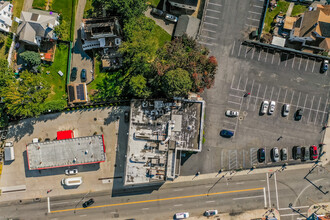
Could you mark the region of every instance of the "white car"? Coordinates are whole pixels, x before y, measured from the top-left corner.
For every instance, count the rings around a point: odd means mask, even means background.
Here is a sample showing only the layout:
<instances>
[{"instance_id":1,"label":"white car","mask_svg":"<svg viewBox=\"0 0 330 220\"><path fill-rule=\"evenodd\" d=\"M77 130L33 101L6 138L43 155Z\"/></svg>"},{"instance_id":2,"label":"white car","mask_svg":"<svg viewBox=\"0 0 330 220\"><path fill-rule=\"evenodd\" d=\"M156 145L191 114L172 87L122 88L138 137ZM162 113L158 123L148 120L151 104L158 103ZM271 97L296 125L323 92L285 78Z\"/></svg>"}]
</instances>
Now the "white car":
<instances>
[{"instance_id":1,"label":"white car","mask_svg":"<svg viewBox=\"0 0 330 220\"><path fill-rule=\"evenodd\" d=\"M204 216L213 216L218 214L218 211L216 210L207 210L206 212L205 210Z\"/></svg>"},{"instance_id":2,"label":"white car","mask_svg":"<svg viewBox=\"0 0 330 220\"><path fill-rule=\"evenodd\" d=\"M239 112L237 111L227 110L225 114L226 116L231 117L238 117L239 116Z\"/></svg>"},{"instance_id":3,"label":"white car","mask_svg":"<svg viewBox=\"0 0 330 220\"><path fill-rule=\"evenodd\" d=\"M289 104L285 104L283 105L283 109L282 113L283 117L285 117L289 115L290 107L290 105Z\"/></svg>"},{"instance_id":4,"label":"white car","mask_svg":"<svg viewBox=\"0 0 330 220\"><path fill-rule=\"evenodd\" d=\"M262 104L261 109L261 113L264 114L266 113L269 106L269 102L267 101L263 101Z\"/></svg>"},{"instance_id":5,"label":"white car","mask_svg":"<svg viewBox=\"0 0 330 220\"><path fill-rule=\"evenodd\" d=\"M268 111L269 114L273 114L275 110L276 102L275 101L271 101L270 104Z\"/></svg>"},{"instance_id":6,"label":"white car","mask_svg":"<svg viewBox=\"0 0 330 220\"><path fill-rule=\"evenodd\" d=\"M189 213L187 212L184 212L180 213L176 213L175 215L175 219L184 219L189 218Z\"/></svg>"},{"instance_id":7,"label":"white car","mask_svg":"<svg viewBox=\"0 0 330 220\"><path fill-rule=\"evenodd\" d=\"M71 169L73 170L68 169L66 171L65 169L65 174L68 175L74 175L78 173L78 169Z\"/></svg>"}]
</instances>

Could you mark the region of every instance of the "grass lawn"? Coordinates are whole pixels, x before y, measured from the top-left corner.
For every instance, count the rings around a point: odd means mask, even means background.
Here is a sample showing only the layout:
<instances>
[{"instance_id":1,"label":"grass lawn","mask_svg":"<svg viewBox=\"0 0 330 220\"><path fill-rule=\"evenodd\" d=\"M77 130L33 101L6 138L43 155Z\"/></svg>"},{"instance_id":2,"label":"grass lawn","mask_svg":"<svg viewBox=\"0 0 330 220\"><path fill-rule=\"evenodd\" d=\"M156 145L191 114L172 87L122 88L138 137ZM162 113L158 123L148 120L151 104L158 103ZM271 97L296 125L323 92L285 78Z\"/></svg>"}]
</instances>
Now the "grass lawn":
<instances>
[{"instance_id":1,"label":"grass lawn","mask_svg":"<svg viewBox=\"0 0 330 220\"><path fill-rule=\"evenodd\" d=\"M99 60L95 59L95 65L94 74L94 78L93 82L91 82L88 86L88 92L90 93L91 90L97 90L97 85L102 82L108 73L106 72L102 72L101 66L101 62Z\"/></svg>"},{"instance_id":2,"label":"grass lawn","mask_svg":"<svg viewBox=\"0 0 330 220\"><path fill-rule=\"evenodd\" d=\"M0 59L7 59L7 54L5 50L6 46L6 43L9 37L8 35L5 35L5 42L1 45L0 50Z\"/></svg>"},{"instance_id":3,"label":"grass lawn","mask_svg":"<svg viewBox=\"0 0 330 220\"><path fill-rule=\"evenodd\" d=\"M43 10L45 10L46 6L46 1L48 0L33 0L33 2L32 7L35 8Z\"/></svg>"},{"instance_id":4,"label":"grass lawn","mask_svg":"<svg viewBox=\"0 0 330 220\"><path fill-rule=\"evenodd\" d=\"M23 7L24 1L25 0L14 0L12 1L13 7L13 17L17 17L20 18L20 15ZM16 24L18 23L13 21L12 24L11 30L12 32L16 32L18 24Z\"/></svg>"},{"instance_id":5,"label":"grass lawn","mask_svg":"<svg viewBox=\"0 0 330 220\"><path fill-rule=\"evenodd\" d=\"M54 11L58 13L62 16L62 23L63 21L65 22L60 25L64 25L63 30L64 28L63 39L61 40L71 41L69 40L73 41L74 33L75 13L78 0L53 0L50 10Z\"/></svg>"},{"instance_id":6,"label":"grass lawn","mask_svg":"<svg viewBox=\"0 0 330 220\"><path fill-rule=\"evenodd\" d=\"M306 11L307 10L307 6L303 5L295 5L293 8L291 15L292 17L297 16Z\"/></svg>"},{"instance_id":7,"label":"grass lawn","mask_svg":"<svg viewBox=\"0 0 330 220\"><path fill-rule=\"evenodd\" d=\"M84 13L83 17L86 18L88 17L88 11L93 8L92 5L92 0L86 0L86 5L85 6Z\"/></svg>"},{"instance_id":8,"label":"grass lawn","mask_svg":"<svg viewBox=\"0 0 330 220\"><path fill-rule=\"evenodd\" d=\"M53 64L49 66L44 65L42 68L42 73L45 79L50 83L51 87L51 92L45 102L55 100L59 100L67 97L65 90L66 82L67 69L67 65L69 49L69 45L61 43L57 45L55 53L55 58ZM58 73L59 69L60 70L65 74L61 77ZM46 71L50 71L50 74L46 74Z\"/></svg>"},{"instance_id":9,"label":"grass lawn","mask_svg":"<svg viewBox=\"0 0 330 220\"><path fill-rule=\"evenodd\" d=\"M147 0L147 3L153 6L153 7L157 7L159 3L161 0Z\"/></svg>"},{"instance_id":10,"label":"grass lawn","mask_svg":"<svg viewBox=\"0 0 330 220\"><path fill-rule=\"evenodd\" d=\"M157 38L159 43L159 47L162 47L167 41L171 41L171 35L167 33L164 29L157 25L155 25L156 27L154 33L152 35L156 38Z\"/></svg>"},{"instance_id":11,"label":"grass lawn","mask_svg":"<svg viewBox=\"0 0 330 220\"><path fill-rule=\"evenodd\" d=\"M273 21L276 15L282 12L285 14L288 8L290 3L282 0L280 0L278 3L278 5L274 10L270 12L269 9L266 13L266 15L264 25L263 31L268 33L271 29L271 24Z\"/></svg>"}]
</instances>

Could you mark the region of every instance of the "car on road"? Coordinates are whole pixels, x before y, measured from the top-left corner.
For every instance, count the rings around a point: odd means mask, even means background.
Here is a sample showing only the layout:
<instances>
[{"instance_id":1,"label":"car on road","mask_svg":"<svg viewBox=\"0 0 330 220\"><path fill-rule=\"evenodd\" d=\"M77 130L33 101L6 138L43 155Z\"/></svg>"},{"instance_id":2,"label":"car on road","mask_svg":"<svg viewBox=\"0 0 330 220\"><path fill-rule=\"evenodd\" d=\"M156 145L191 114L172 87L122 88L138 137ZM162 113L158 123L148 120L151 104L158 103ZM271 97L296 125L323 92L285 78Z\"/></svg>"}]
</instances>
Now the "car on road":
<instances>
[{"instance_id":1,"label":"car on road","mask_svg":"<svg viewBox=\"0 0 330 220\"><path fill-rule=\"evenodd\" d=\"M324 60L321 67L320 71L321 73L325 73L328 69L329 65L329 60Z\"/></svg>"},{"instance_id":2,"label":"car on road","mask_svg":"<svg viewBox=\"0 0 330 220\"><path fill-rule=\"evenodd\" d=\"M310 147L310 159L313 160L318 158L318 150L316 146L314 145Z\"/></svg>"},{"instance_id":3,"label":"car on road","mask_svg":"<svg viewBox=\"0 0 330 220\"><path fill-rule=\"evenodd\" d=\"M74 175L78 173L78 169L73 169L69 170L71 169L66 169L65 172L66 175Z\"/></svg>"},{"instance_id":4,"label":"car on road","mask_svg":"<svg viewBox=\"0 0 330 220\"><path fill-rule=\"evenodd\" d=\"M81 81L84 82L85 82L87 78L86 77L86 69L82 69L81 74Z\"/></svg>"},{"instance_id":5,"label":"car on road","mask_svg":"<svg viewBox=\"0 0 330 220\"><path fill-rule=\"evenodd\" d=\"M294 118L297 122L298 121L302 119L302 115L303 113L302 109L298 109L295 114Z\"/></svg>"},{"instance_id":6,"label":"car on road","mask_svg":"<svg viewBox=\"0 0 330 220\"><path fill-rule=\"evenodd\" d=\"M301 148L302 154L302 158L301 159L302 161L306 161L310 159L310 152L308 148L307 147L303 147Z\"/></svg>"},{"instance_id":7,"label":"car on road","mask_svg":"<svg viewBox=\"0 0 330 220\"><path fill-rule=\"evenodd\" d=\"M273 114L275 110L276 104L276 102L275 101L271 101L269 106L268 113L269 114Z\"/></svg>"},{"instance_id":8,"label":"car on road","mask_svg":"<svg viewBox=\"0 0 330 220\"><path fill-rule=\"evenodd\" d=\"M170 14L166 14L165 17L166 20L176 23L178 21L178 17L175 16Z\"/></svg>"},{"instance_id":9,"label":"car on road","mask_svg":"<svg viewBox=\"0 0 330 220\"><path fill-rule=\"evenodd\" d=\"M274 147L271 151L271 157L273 161L274 162L278 162L279 160L279 156L280 158L279 153L279 151L277 147Z\"/></svg>"},{"instance_id":10,"label":"car on road","mask_svg":"<svg viewBox=\"0 0 330 220\"><path fill-rule=\"evenodd\" d=\"M213 216L218 214L218 211L216 210L208 210L204 212L204 216L208 216L206 217L210 216Z\"/></svg>"},{"instance_id":11,"label":"car on road","mask_svg":"<svg viewBox=\"0 0 330 220\"><path fill-rule=\"evenodd\" d=\"M175 215L175 219L184 219L189 218L189 213L187 212L184 212L180 213L176 213Z\"/></svg>"},{"instance_id":12,"label":"car on road","mask_svg":"<svg viewBox=\"0 0 330 220\"><path fill-rule=\"evenodd\" d=\"M281 160L283 161L287 160L287 149L286 148L282 148L281 151Z\"/></svg>"},{"instance_id":13,"label":"car on road","mask_svg":"<svg viewBox=\"0 0 330 220\"><path fill-rule=\"evenodd\" d=\"M83 208L86 208L90 206L94 203L94 199L92 198L86 201L82 204Z\"/></svg>"},{"instance_id":14,"label":"car on road","mask_svg":"<svg viewBox=\"0 0 330 220\"><path fill-rule=\"evenodd\" d=\"M265 100L264 102L263 100L261 107L261 111L260 109L261 114L265 114L267 111L269 106L269 102Z\"/></svg>"},{"instance_id":15,"label":"car on road","mask_svg":"<svg viewBox=\"0 0 330 220\"><path fill-rule=\"evenodd\" d=\"M297 146L294 146L292 149L292 156L294 160L300 159L301 157L301 147Z\"/></svg>"},{"instance_id":16,"label":"car on road","mask_svg":"<svg viewBox=\"0 0 330 220\"><path fill-rule=\"evenodd\" d=\"M261 163L265 161L265 149L263 148L259 148L257 154L258 162Z\"/></svg>"},{"instance_id":17,"label":"car on road","mask_svg":"<svg viewBox=\"0 0 330 220\"><path fill-rule=\"evenodd\" d=\"M233 136L234 136L234 132L229 130L224 130L226 129L220 131L220 136L224 137L229 138Z\"/></svg>"},{"instance_id":18,"label":"car on road","mask_svg":"<svg viewBox=\"0 0 330 220\"><path fill-rule=\"evenodd\" d=\"M124 114L124 119L127 124L129 121L129 111L125 111Z\"/></svg>"},{"instance_id":19,"label":"car on road","mask_svg":"<svg viewBox=\"0 0 330 220\"><path fill-rule=\"evenodd\" d=\"M160 10L156 8L152 8L151 13L152 14L160 17L164 15L164 11Z\"/></svg>"},{"instance_id":20,"label":"car on road","mask_svg":"<svg viewBox=\"0 0 330 220\"><path fill-rule=\"evenodd\" d=\"M76 79L77 75L77 68L75 67L73 67L71 73L71 79L74 80Z\"/></svg>"},{"instance_id":21,"label":"car on road","mask_svg":"<svg viewBox=\"0 0 330 220\"><path fill-rule=\"evenodd\" d=\"M288 104L284 104L283 107L282 112L282 116L285 117L289 115L290 107L290 105Z\"/></svg>"},{"instance_id":22,"label":"car on road","mask_svg":"<svg viewBox=\"0 0 330 220\"><path fill-rule=\"evenodd\" d=\"M237 111L229 110L228 109L225 113L226 116L231 117L238 117L239 116L239 112Z\"/></svg>"}]
</instances>

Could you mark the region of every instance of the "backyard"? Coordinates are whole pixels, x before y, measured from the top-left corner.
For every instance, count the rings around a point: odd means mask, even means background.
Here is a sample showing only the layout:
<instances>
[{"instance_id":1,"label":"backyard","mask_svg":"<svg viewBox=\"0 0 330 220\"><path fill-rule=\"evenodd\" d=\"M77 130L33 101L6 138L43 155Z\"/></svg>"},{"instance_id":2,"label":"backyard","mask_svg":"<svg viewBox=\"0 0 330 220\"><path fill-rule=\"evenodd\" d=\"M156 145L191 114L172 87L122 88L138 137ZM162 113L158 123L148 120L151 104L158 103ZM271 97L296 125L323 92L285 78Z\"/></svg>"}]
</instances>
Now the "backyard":
<instances>
[{"instance_id":1,"label":"backyard","mask_svg":"<svg viewBox=\"0 0 330 220\"><path fill-rule=\"evenodd\" d=\"M20 15L24 4L24 0L14 0L12 1L13 7L13 17L16 17L20 18ZM11 31L15 33L17 28L18 24L17 22L12 22L12 24Z\"/></svg>"},{"instance_id":2,"label":"backyard","mask_svg":"<svg viewBox=\"0 0 330 220\"><path fill-rule=\"evenodd\" d=\"M264 33L269 33L272 28L272 24L277 14L281 13L285 14L287 11L290 4L290 2L287 2L283 0L279 0L281 1L278 1L277 7L272 11L267 10L264 25L264 30L263 28ZM293 8L291 15L292 17L297 16L305 11L306 11L307 7L304 5L302 5L296 4Z\"/></svg>"},{"instance_id":3,"label":"backyard","mask_svg":"<svg viewBox=\"0 0 330 220\"><path fill-rule=\"evenodd\" d=\"M42 65L42 67L41 71L45 79L50 83L51 87L51 91L48 97L45 102L59 100L65 100L67 96L66 95L66 84L67 66L68 56L69 50L68 52L69 47L68 44L60 43L58 43L56 49L54 62L50 65ZM58 75L58 71L62 71L63 72L63 76ZM49 72L49 74L46 73Z\"/></svg>"}]
</instances>

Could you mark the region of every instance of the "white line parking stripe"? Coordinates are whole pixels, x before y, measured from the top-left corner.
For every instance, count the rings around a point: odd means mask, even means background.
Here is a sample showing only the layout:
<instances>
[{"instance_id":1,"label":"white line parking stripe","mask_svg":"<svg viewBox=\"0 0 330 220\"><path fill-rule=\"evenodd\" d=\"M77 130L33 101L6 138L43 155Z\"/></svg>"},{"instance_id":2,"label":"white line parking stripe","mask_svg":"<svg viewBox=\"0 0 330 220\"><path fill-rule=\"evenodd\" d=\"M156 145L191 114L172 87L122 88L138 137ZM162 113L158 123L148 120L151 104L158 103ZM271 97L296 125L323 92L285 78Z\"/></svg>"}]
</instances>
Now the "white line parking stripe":
<instances>
[{"instance_id":1,"label":"white line parking stripe","mask_svg":"<svg viewBox=\"0 0 330 220\"><path fill-rule=\"evenodd\" d=\"M252 18L247 18L247 19L255 21L260 21L260 20Z\"/></svg>"},{"instance_id":2,"label":"white line parking stripe","mask_svg":"<svg viewBox=\"0 0 330 220\"><path fill-rule=\"evenodd\" d=\"M240 105L240 103L229 101L228 102L230 103Z\"/></svg>"},{"instance_id":3,"label":"white line parking stripe","mask_svg":"<svg viewBox=\"0 0 330 220\"><path fill-rule=\"evenodd\" d=\"M300 57L300 60L298 69L300 70L302 59L302 57Z\"/></svg>"},{"instance_id":4,"label":"white line parking stripe","mask_svg":"<svg viewBox=\"0 0 330 220\"><path fill-rule=\"evenodd\" d=\"M270 95L270 100L272 100L273 90L274 92L274 87L272 87L271 96Z\"/></svg>"},{"instance_id":5,"label":"white line parking stripe","mask_svg":"<svg viewBox=\"0 0 330 220\"><path fill-rule=\"evenodd\" d=\"M242 44L241 43L239 49L238 54L238 58L240 56L241 48Z\"/></svg>"},{"instance_id":6,"label":"white line parking stripe","mask_svg":"<svg viewBox=\"0 0 330 220\"><path fill-rule=\"evenodd\" d=\"M241 76L240 76L238 84L237 89L239 89L239 87L241 80Z\"/></svg>"},{"instance_id":7,"label":"white line parking stripe","mask_svg":"<svg viewBox=\"0 0 330 220\"><path fill-rule=\"evenodd\" d=\"M307 100L308 94L306 94L306 96L303 108L305 111L305 108Z\"/></svg>"},{"instance_id":8,"label":"white line parking stripe","mask_svg":"<svg viewBox=\"0 0 330 220\"><path fill-rule=\"evenodd\" d=\"M263 6L253 5L253 7L262 8L263 8Z\"/></svg>"},{"instance_id":9,"label":"white line parking stripe","mask_svg":"<svg viewBox=\"0 0 330 220\"><path fill-rule=\"evenodd\" d=\"M218 33L216 31L210 30L204 28L201 30L214 33Z\"/></svg>"},{"instance_id":10,"label":"white line parking stripe","mask_svg":"<svg viewBox=\"0 0 330 220\"><path fill-rule=\"evenodd\" d=\"M208 11L219 13L221 13L221 12L216 10L210 9L205 9ZM209 4L210 4L210 3L209 2Z\"/></svg>"},{"instance_id":11,"label":"white line parking stripe","mask_svg":"<svg viewBox=\"0 0 330 220\"><path fill-rule=\"evenodd\" d=\"M290 104L292 104L294 93L294 91L293 91L291 99Z\"/></svg>"},{"instance_id":12,"label":"white line parking stripe","mask_svg":"<svg viewBox=\"0 0 330 220\"><path fill-rule=\"evenodd\" d=\"M295 56L294 56L292 64L292 68L293 68L295 59Z\"/></svg>"},{"instance_id":13,"label":"white line parking stripe","mask_svg":"<svg viewBox=\"0 0 330 220\"><path fill-rule=\"evenodd\" d=\"M233 75L231 86L231 89L233 89L233 85L235 77L235 75Z\"/></svg>"},{"instance_id":14,"label":"white line parking stripe","mask_svg":"<svg viewBox=\"0 0 330 220\"><path fill-rule=\"evenodd\" d=\"M257 93L257 97L258 97L259 96L259 92L261 85L259 84ZM254 111L255 111L257 100L258 99L256 98L254 105Z\"/></svg>"},{"instance_id":15,"label":"white line parking stripe","mask_svg":"<svg viewBox=\"0 0 330 220\"><path fill-rule=\"evenodd\" d=\"M314 123L315 126L316 122L316 121L319 110L320 105L321 101L321 97L320 96L319 103L317 109L315 118Z\"/></svg>"},{"instance_id":16,"label":"white line parking stripe","mask_svg":"<svg viewBox=\"0 0 330 220\"><path fill-rule=\"evenodd\" d=\"M325 112L328 104L328 97L325 103L325 106L323 111L324 113L323 112L321 123L323 123L324 115L328 112Z\"/></svg>"},{"instance_id":17,"label":"white line parking stripe","mask_svg":"<svg viewBox=\"0 0 330 220\"><path fill-rule=\"evenodd\" d=\"M205 24L216 26L217 26L219 25L207 22L202 22Z\"/></svg>"},{"instance_id":18,"label":"white line parking stripe","mask_svg":"<svg viewBox=\"0 0 330 220\"><path fill-rule=\"evenodd\" d=\"M253 59L255 51L256 48L254 46L252 55L251 59Z\"/></svg>"},{"instance_id":19,"label":"white line parking stripe","mask_svg":"<svg viewBox=\"0 0 330 220\"><path fill-rule=\"evenodd\" d=\"M263 97L264 100L265 98L265 97L267 89L267 85L266 84L265 91Z\"/></svg>"},{"instance_id":20,"label":"white line parking stripe","mask_svg":"<svg viewBox=\"0 0 330 220\"><path fill-rule=\"evenodd\" d=\"M249 47L246 46L245 57L246 59L248 49Z\"/></svg>"},{"instance_id":21,"label":"white line parking stripe","mask_svg":"<svg viewBox=\"0 0 330 220\"><path fill-rule=\"evenodd\" d=\"M215 3L210 2L207 4L219 6L221 7L222 5Z\"/></svg>"},{"instance_id":22,"label":"white line parking stripe","mask_svg":"<svg viewBox=\"0 0 330 220\"><path fill-rule=\"evenodd\" d=\"M299 92L299 94L297 104L297 108L299 105L301 94L301 92Z\"/></svg>"},{"instance_id":23,"label":"white line parking stripe","mask_svg":"<svg viewBox=\"0 0 330 220\"><path fill-rule=\"evenodd\" d=\"M198 41L198 43L211 46L215 45L215 43L208 43L200 41Z\"/></svg>"},{"instance_id":24,"label":"white line parking stripe","mask_svg":"<svg viewBox=\"0 0 330 220\"><path fill-rule=\"evenodd\" d=\"M267 50L265 58L265 63L267 60L267 58L269 50L267 47Z\"/></svg>"},{"instance_id":25,"label":"white line parking stripe","mask_svg":"<svg viewBox=\"0 0 330 220\"><path fill-rule=\"evenodd\" d=\"M313 73L314 71L314 69L316 60L314 60L312 70Z\"/></svg>"},{"instance_id":26,"label":"white line parking stripe","mask_svg":"<svg viewBox=\"0 0 330 220\"><path fill-rule=\"evenodd\" d=\"M231 56L232 55L233 55L234 50L235 46L235 42L236 42L235 40L232 48Z\"/></svg>"},{"instance_id":27,"label":"white line parking stripe","mask_svg":"<svg viewBox=\"0 0 330 220\"><path fill-rule=\"evenodd\" d=\"M251 24L246 24L244 25L255 27L257 28L258 26Z\"/></svg>"},{"instance_id":28,"label":"white line parking stripe","mask_svg":"<svg viewBox=\"0 0 330 220\"><path fill-rule=\"evenodd\" d=\"M261 15L261 13L252 11L247 11L250 13L257 14Z\"/></svg>"},{"instance_id":29,"label":"white line parking stripe","mask_svg":"<svg viewBox=\"0 0 330 220\"><path fill-rule=\"evenodd\" d=\"M214 39L215 41L216 38L203 35L200 35L200 37L209 38L210 39Z\"/></svg>"},{"instance_id":30,"label":"white line parking stripe","mask_svg":"<svg viewBox=\"0 0 330 220\"><path fill-rule=\"evenodd\" d=\"M219 18L205 15L205 17L213 19L215 19L219 20Z\"/></svg>"},{"instance_id":31,"label":"white line parking stripe","mask_svg":"<svg viewBox=\"0 0 330 220\"><path fill-rule=\"evenodd\" d=\"M273 53L272 60L271 64L273 64L273 60L274 60L275 53Z\"/></svg>"},{"instance_id":32,"label":"white line parking stripe","mask_svg":"<svg viewBox=\"0 0 330 220\"><path fill-rule=\"evenodd\" d=\"M305 71L307 71L309 60L310 59L307 59L307 63L305 69Z\"/></svg>"},{"instance_id":33,"label":"white line parking stripe","mask_svg":"<svg viewBox=\"0 0 330 220\"><path fill-rule=\"evenodd\" d=\"M250 95L247 103L247 111L249 109L250 99L251 101L251 97ZM253 80L251 90L251 95L253 93L253 89L255 80Z\"/></svg>"},{"instance_id":34,"label":"white line parking stripe","mask_svg":"<svg viewBox=\"0 0 330 220\"><path fill-rule=\"evenodd\" d=\"M286 88L286 90L284 100L284 104L286 102L287 90Z\"/></svg>"},{"instance_id":35,"label":"white line parking stripe","mask_svg":"<svg viewBox=\"0 0 330 220\"><path fill-rule=\"evenodd\" d=\"M314 100L314 96L313 96L311 105L310 109L312 109L313 104ZM308 124L310 116L312 110L310 110L309 115L307 121Z\"/></svg>"},{"instance_id":36,"label":"white line parking stripe","mask_svg":"<svg viewBox=\"0 0 330 220\"><path fill-rule=\"evenodd\" d=\"M229 94L229 96L236 97L240 99L243 97L240 96Z\"/></svg>"},{"instance_id":37,"label":"white line parking stripe","mask_svg":"<svg viewBox=\"0 0 330 220\"><path fill-rule=\"evenodd\" d=\"M278 102L281 90L281 86L278 94L277 101L275 102Z\"/></svg>"}]
</instances>

